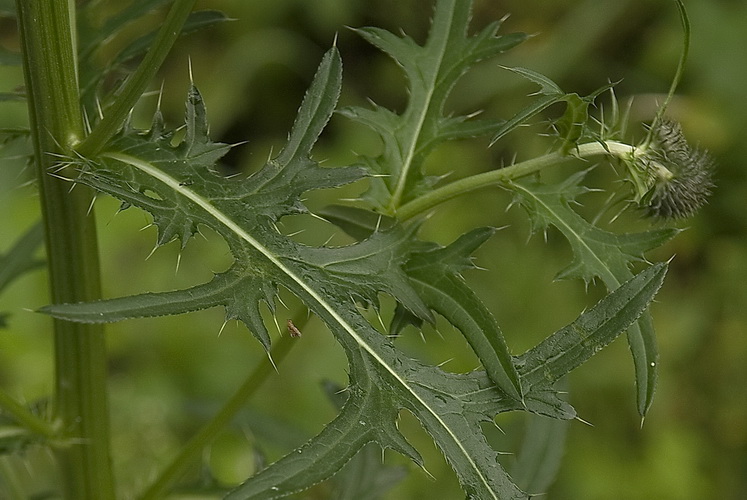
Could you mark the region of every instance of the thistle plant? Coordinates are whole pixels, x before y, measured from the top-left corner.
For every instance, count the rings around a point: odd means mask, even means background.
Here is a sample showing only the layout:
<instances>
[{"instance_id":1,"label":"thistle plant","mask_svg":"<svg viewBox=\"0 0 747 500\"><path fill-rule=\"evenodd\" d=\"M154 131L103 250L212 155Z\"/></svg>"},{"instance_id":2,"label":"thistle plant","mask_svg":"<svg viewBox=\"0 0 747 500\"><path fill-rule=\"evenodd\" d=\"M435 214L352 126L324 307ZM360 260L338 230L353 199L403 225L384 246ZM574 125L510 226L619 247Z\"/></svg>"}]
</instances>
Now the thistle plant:
<instances>
[{"instance_id":1,"label":"thistle plant","mask_svg":"<svg viewBox=\"0 0 747 500\"><path fill-rule=\"evenodd\" d=\"M528 38L524 33L502 33L500 20L470 34L470 0L437 0L426 43L377 28L358 28L353 31L395 60L407 77L408 102L401 114L377 105L338 108L344 64L334 44L323 56L281 150L255 172L226 175L221 162L234 146L211 140L207 110L196 80L189 85L183 127L170 126L157 106L149 127L140 129L131 120L131 109L152 86L154 76L180 34L228 19L213 11L192 12L194 0L174 0L160 30L135 40L102 66L95 56L98 45L165 1L136 1L112 16L96 2L16 2L22 49L29 129L3 131L8 140L30 136L44 219L0 259L0 289L23 273L41 266L30 251L46 236L46 263L50 276L51 303L38 311L54 318L56 385L48 410L40 414L0 391L0 405L7 417L4 453L21 453L33 446L51 449L63 483L51 495L80 499L114 499L118 492L110 462L104 324L135 318L182 314L221 305L227 320L240 320L268 354L268 361L247 376L246 382L163 469L154 473L136 498L164 498L183 482L185 470L248 401L260 383L278 370L289 347L304 340L304 317L319 317L347 356L348 386L328 391L339 413L317 436L240 483L221 488L226 499L283 498L327 480L338 481L339 498L377 498L386 491L363 491L382 467L362 467L365 481L351 482L344 477L375 447L392 449L425 468L424 458L397 427L402 409L413 414L443 453L469 499L519 499L543 492L552 478L534 471L552 469L556 455L522 451L516 468L509 475L481 427L506 411L551 417L540 422L556 440L577 415L565 396L564 377L626 331L635 367L638 412L644 417L653 402L658 354L649 305L662 284L668 264L648 262L644 254L673 238L679 230L665 223L637 232L614 232L582 217L573 206L591 188L585 185L590 158L622 164L623 196L647 216L666 221L693 215L710 194L712 161L687 143L678 124L664 118L665 102L641 144L625 143L628 118L613 97L611 114L594 118L592 105L613 86L607 84L587 97L565 92L549 78L526 68L505 68L540 87L521 111L503 120L445 114L445 104L460 78L478 62L499 57ZM463 275L475 266L471 255L497 231L493 227L475 227L445 246L421 238L423 220L450 198L495 185L510 192L527 213L533 230L556 227L573 248L573 260L556 277L603 282L607 295L522 355L513 354L495 318ZM159 247L175 241L184 248L201 228L211 228L229 247L233 264L204 283L186 289L101 299L93 201L104 194L120 200L122 210L142 210L151 216ZM555 137L551 153L500 168L485 166L483 173L447 181L428 174L425 159L444 142L484 137L495 143L560 102L566 106L561 117L549 117ZM398 345L397 336L413 335L440 315L460 332L482 366L471 372L453 373L408 356ZM355 165L321 167L312 150L334 113L368 127L381 137L381 154L359 157ZM282 230L283 219L291 215L321 218L353 240L344 246L302 244ZM368 187L358 200L334 203L311 214L304 202L305 193L322 189L333 191L359 180ZM540 173L561 164L582 166L561 180L549 182ZM294 295L303 306L286 319L280 289ZM371 321L383 309L393 302L389 325ZM274 341L273 323L287 325L286 337ZM136 69L113 87L131 61L139 61ZM684 7L677 1L687 38L689 27Z\"/></svg>"}]
</instances>

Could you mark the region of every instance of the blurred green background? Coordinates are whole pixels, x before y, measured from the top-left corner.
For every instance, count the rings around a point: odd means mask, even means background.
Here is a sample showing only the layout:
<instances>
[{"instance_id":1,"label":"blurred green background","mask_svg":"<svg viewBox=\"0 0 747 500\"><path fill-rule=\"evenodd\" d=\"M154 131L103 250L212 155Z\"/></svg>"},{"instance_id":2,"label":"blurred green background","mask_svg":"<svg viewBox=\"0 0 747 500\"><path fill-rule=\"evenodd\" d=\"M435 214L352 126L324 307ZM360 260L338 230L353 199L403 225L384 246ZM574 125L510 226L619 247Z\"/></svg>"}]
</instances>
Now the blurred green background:
<instances>
[{"instance_id":1,"label":"blurred green background","mask_svg":"<svg viewBox=\"0 0 747 500\"><path fill-rule=\"evenodd\" d=\"M743 159L747 154L747 61L747 2L732 0L687 0L693 30L690 60L668 115L680 121L690 140L709 150L717 162L716 189L711 203L696 217L681 224L688 229L651 258L676 256L653 311L661 352L658 394L643 427L636 411L631 360L624 340L619 340L571 375L571 401L588 425L572 422L564 461L549 499L747 499L747 209ZM344 27L372 25L406 32L422 42L432 12L431 2L420 0L277 0L270 2L216 0L198 2L199 7L221 9L234 21L184 38L163 68L164 110L171 125L181 124L191 58L195 79L207 102L213 139L242 144L227 158L233 168L254 169L281 146L322 53L336 40L346 66L341 104L364 104L366 98L400 111L406 101L404 79L396 66ZM636 95L633 117L647 121L667 91L679 54L683 36L672 0L506 1L476 0L473 23L478 27L510 13L502 32L521 31L537 35L503 57L480 65L459 84L449 106L460 113L484 108L486 115L506 118L524 105L533 87L497 66L522 66L546 74L567 90L585 94L613 80L620 99ZM124 499L141 489L187 437L217 409L265 354L242 325L223 325L223 310L209 310L182 317L132 321L110 326L113 445ZM444 204L423 228L423 236L444 244L476 225L508 226L478 251L478 263L487 272L470 272L467 277L496 315L515 354L523 351L572 319L602 293L593 285L587 294L582 283L553 281L553 275L570 261L569 247L557 233L529 238L529 225L521 209L505 210L511 198L498 190L488 190ZM297 346L242 413L195 466L192 485L207 484L210 470L220 484L232 484L250 475L263 458L274 460L320 430L336 414L321 386L321 380L346 381L345 357L325 328L312 318ZM133 209L117 214L117 202L101 199L98 208L106 296L179 288L204 281L231 263L225 245L209 232L186 247L177 272L178 244L171 243L147 259L155 239L147 217ZM8 329L0 331L0 384L25 402L43 398L52 388L51 346L48 320L29 311L46 303L45 276L38 271L16 282L0 299L0 312L10 312ZM433 172L462 177L545 152L551 144L538 125L487 150L485 141L457 142L440 149L428 163ZM410 473L387 494L387 499L464 498L446 462L410 415L403 415L402 429L425 456L429 475L393 453L385 452L385 464L405 466ZM37 199L20 158L24 145L4 149L0 178L0 252L38 218ZM452 327L438 323L438 332L426 329L423 340L411 332L400 345L413 355L455 370L475 369L477 363ZM350 163L357 153L374 153L379 143L367 130L335 116L316 149L316 158L334 166ZM48 453L31 450L20 460L3 460L0 465L38 492L54 481ZM499 450L516 451L524 428L521 415L505 415L496 420L506 434L486 430ZM25 103L1 103L0 127L24 123ZM10 91L22 82L19 68L0 69L0 91ZM323 224L299 237L311 243L323 243L334 230ZM16 42L12 21L1 19L2 44L11 50ZM330 192L310 195L309 205L316 208L331 201ZM298 498L327 498L330 488L323 484ZM153 111L155 98L144 99L136 114L144 119ZM307 223L301 219L285 222L288 233ZM156 14L129 35L158 24ZM365 187L361 182L345 191L356 197ZM276 314L281 323L292 314L281 306ZM600 173L594 181L611 185L612 177ZM294 299L284 296L285 303L294 310Z\"/></svg>"}]
</instances>

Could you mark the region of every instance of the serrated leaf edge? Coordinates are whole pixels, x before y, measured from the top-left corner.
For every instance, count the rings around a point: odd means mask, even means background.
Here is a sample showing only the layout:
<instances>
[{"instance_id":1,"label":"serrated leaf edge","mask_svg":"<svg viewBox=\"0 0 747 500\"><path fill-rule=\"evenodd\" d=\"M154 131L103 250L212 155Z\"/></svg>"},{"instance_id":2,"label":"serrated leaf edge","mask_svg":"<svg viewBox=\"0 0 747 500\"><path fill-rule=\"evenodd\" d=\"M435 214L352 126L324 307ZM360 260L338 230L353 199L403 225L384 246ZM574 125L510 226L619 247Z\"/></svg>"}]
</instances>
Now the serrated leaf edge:
<instances>
[{"instance_id":1,"label":"serrated leaf edge","mask_svg":"<svg viewBox=\"0 0 747 500\"><path fill-rule=\"evenodd\" d=\"M436 410L412 388L406 379L383 359L380 354L367 343L358 335L353 327L322 297L300 277L285 265L270 251L226 215L197 193L182 184L176 179L168 175L150 163L122 153L106 153L101 156L122 162L140 170L145 173L152 176L197 205L258 251L282 272L300 287L324 309L351 338L398 382L423 408L427 408L430 413L458 446L476 474L480 477L484 484L489 484L481 469L473 459L471 454L465 447Z\"/></svg>"}]
</instances>

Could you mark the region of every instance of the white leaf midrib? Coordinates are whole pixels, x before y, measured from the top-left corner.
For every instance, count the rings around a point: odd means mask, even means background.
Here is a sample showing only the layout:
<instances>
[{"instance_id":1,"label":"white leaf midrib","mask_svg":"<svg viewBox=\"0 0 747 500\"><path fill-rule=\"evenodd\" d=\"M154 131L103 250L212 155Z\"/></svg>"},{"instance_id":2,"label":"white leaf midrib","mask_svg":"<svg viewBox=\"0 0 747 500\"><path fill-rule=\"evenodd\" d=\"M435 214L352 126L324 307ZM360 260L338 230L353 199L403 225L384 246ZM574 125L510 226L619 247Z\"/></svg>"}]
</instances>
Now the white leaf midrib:
<instances>
[{"instance_id":1,"label":"white leaf midrib","mask_svg":"<svg viewBox=\"0 0 747 500\"><path fill-rule=\"evenodd\" d=\"M489 482L457 436L437 412L411 386L405 378L386 362L377 351L373 349L337 311L321 296L310 286L275 256L272 252L253 237L227 215L217 208L208 200L152 164L135 157L119 152L108 152L101 156L119 161L143 172L156 179L205 210L208 214L262 254L274 265L313 298L354 340L413 396L422 406L428 410L446 431L459 448L481 480L486 485L486 489L492 493Z\"/></svg>"}]
</instances>

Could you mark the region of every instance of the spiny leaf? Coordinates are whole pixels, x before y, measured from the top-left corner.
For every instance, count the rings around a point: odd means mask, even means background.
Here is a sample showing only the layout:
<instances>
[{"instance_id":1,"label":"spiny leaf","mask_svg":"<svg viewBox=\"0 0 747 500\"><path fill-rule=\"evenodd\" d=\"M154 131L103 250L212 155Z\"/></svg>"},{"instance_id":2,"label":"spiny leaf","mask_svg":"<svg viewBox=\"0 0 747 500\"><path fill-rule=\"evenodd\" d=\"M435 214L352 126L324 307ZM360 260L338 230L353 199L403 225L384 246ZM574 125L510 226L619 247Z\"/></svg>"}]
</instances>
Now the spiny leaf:
<instances>
[{"instance_id":1,"label":"spiny leaf","mask_svg":"<svg viewBox=\"0 0 747 500\"><path fill-rule=\"evenodd\" d=\"M561 118L556 121L554 125L558 132L561 143L560 149L561 153L566 155L572 152L578 145L580 139L585 136L589 117L589 108L592 104L598 95L612 88L613 84L611 83L598 89L589 96L582 97L575 93L569 94L564 98L566 105L566 109Z\"/></svg>"},{"instance_id":2,"label":"spiny leaf","mask_svg":"<svg viewBox=\"0 0 747 500\"><path fill-rule=\"evenodd\" d=\"M493 228L479 228L464 235L447 247L423 243L417 251L413 253L404 268L413 287L429 308L439 313L462 332L493 381L508 395L518 400L523 399L518 375L513 364L512 357L498 325L490 312L464 281L460 272L473 267L470 255L495 232ZM320 212L324 217L340 226L350 235L365 238L371 234L382 224L393 224L392 220L362 209L336 206L327 208ZM419 328L422 323L421 317L411 313L404 307L397 307L391 326L392 333L397 333L409 323Z\"/></svg>"},{"instance_id":3,"label":"spiny leaf","mask_svg":"<svg viewBox=\"0 0 747 500\"><path fill-rule=\"evenodd\" d=\"M332 479L334 487L331 497L337 500L376 500L386 495L387 491L407 475L407 469L402 466L393 466L385 465L382 460L382 448L376 443L372 442L362 448ZM344 405L347 399L347 391L335 383L327 381L324 385L325 393L334 403L338 410Z\"/></svg>"},{"instance_id":4,"label":"spiny leaf","mask_svg":"<svg viewBox=\"0 0 747 500\"><path fill-rule=\"evenodd\" d=\"M499 140L510 132L514 130L553 104L562 100L562 96L556 95L545 95L533 100L531 103L518 112L510 119L505 122L496 130L494 135L491 140L491 146Z\"/></svg>"},{"instance_id":5,"label":"spiny leaf","mask_svg":"<svg viewBox=\"0 0 747 500\"><path fill-rule=\"evenodd\" d=\"M350 351L351 383L347 390L348 398L340 415L320 434L305 445L259 473L232 492L227 498L257 499L280 498L326 478L367 442L375 440L385 447L391 447L420 463L419 454L402 439L395 424L399 408L406 408L413 412L437 443L456 472L470 499L529 499L527 495L515 486L497 462L497 453L487 445L480 427L480 423L489 423L496 414L523 408L521 404L498 389L484 372L453 374L404 358L381 335L375 335L369 344L383 347L374 350L387 358L394 353L399 370L398 377L384 376L372 359L361 351ZM570 325L553 334L540 348L532 349L517 359L526 393L526 405L531 411L556 418L570 419L576 415L569 405L558 398L557 391L551 388L553 382L608 344L644 311L662 283L667 266L657 265L646 270L621 286ZM361 333L370 332L370 326L355 319ZM405 377L414 393L406 390L399 376Z\"/></svg>"},{"instance_id":6,"label":"spiny leaf","mask_svg":"<svg viewBox=\"0 0 747 500\"><path fill-rule=\"evenodd\" d=\"M368 41L389 55L403 70L407 76L409 101L406 110L400 115L379 106L369 109L357 107L347 108L340 111L343 115L367 125L380 134L384 144L382 156L366 159L365 165L378 176L372 180L367 199L386 213L393 213L399 205L431 187L432 181L424 176L421 165L432 149L443 141L491 133L501 122L486 122L471 123L468 116L448 117L443 116L444 105L453 87L462 75L476 62L499 54L526 40L525 34L496 35L501 23L493 22L472 37L467 35L472 1L456 0L438 0L429 36L423 47L407 36L400 37L379 28L364 28L354 30Z\"/></svg>"},{"instance_id":7,"label":"spiny leaf","mask_svg":"<svg viewBox=\"0 0 747 500\"><path fill-rule=\"evenodd\" d=\"M264 326L252 316L264 294L270 296L279 284L293 292L325 322L345 350L350 364L350 398L338 420L306 448L278 466L290 468L280 475L284 490L307 487L311 477L328 475L343 462L345 439L335 453L342 459L323 467L315 454L341 435L357 440L349 447L351 454L372 438L417 460L417 455L396 429L396 416L403 407L413 412L443 449L467 490L482 498L525 498L500 468L496 468L497 454L489 447L478 425L501 411L500 402L508 399L485 377L452 375L408 359L363 318L354 300L374 301L374 293L388 292L414 313L427 318L431 313L412 289L402 267L408 256L413 232L397 227L378 233L356 245L334 249L304 247L279 233L273 225L281 216L305 211L299 197L307 190L335 186L360 178L362 172L356 168L323 169L309 159L310 149L333 110L340 87L341 66L336 50L327 54L302 105L285 149L257 173L242 180L227 180L216 173L212 165L228 148L205 139L202 123L202 102L195 90L189 92L186 140L174 147L158 118L147 134L126 129L97 160L82 161L77 181L108 193L152 213L163 244L167 235L187 241L199 224L208 225L224 237L236 259L232 267L208 283L182 291L80 305L53 305L43 309L54 316L86 321L108 321L124 315L165 314L222 302L229 314L251 308L240 317L266 346L268 336ZM493 396L475 406L473 393L488 390ZM359 421L369 422L372 431L361 439ZM151 304L139 311L124 308L147 302ZM507 407L517 409L516 402Z\"/></svg>"},{"instance_id":8,"label":"spiny leaf","mask_svg":"<svg viewBox=\"0 0 747 500\"><path fill-rule=\"evenodd\" d=\"M563 96L565 94L557 84L549 78L541 74L529 69L520 67L504 67L508 70L511 71L540 86L540 90L536 93L543 95L554 96Z\"/></svg>"},{"instance_id":9,"label":"spiny leaf","mask_svg":"<svg viewBox=\"0 0 747 500\"><path fill-rule=\"evenodd\" d=\"M555 121L554 125L561 140L560 150L561 154L569 154L577 145L579 140L585 135L588 118L588 109L598 95L612 87L612 82L598 89L588 96L582 97L575 93L564 93L558 85L546 76L528 69L519 67L505 67L505 68L540 86L540 90L535 93L540 96L535 99L511 118L498 127L491 141L491 145L535 116L553 104L560 102L566 102L566 109L563 115Z\"/></svg>"},{"instance_id":10,"label":"spiny leaf","mask_svg":"<svg viewBox=\"0 0 747 500\"><path fill-rule=\"evenodd\" d=\"M515 192L518 200L526 209L530 216L534 230L542 229L550 225L557 227L569 241L574 255L572 263L557 274L558 279L581 278L588 282L600 277L610 291L632 276L630 266L632 262L643 260L644 253L661 245L676 235L680 231L673 228L661 228L638 233L616 234L601 229L588 222L574 211L568 204L587 189L579 184L587 172L579 172L558 185L543 185L536 182L513 183L508 187ZM654 329L650 314L646 313L628 332L628 340L635 365L638 394L638 411L644 416L652 401L656 379L657 350Z\"/></svg>"},{"instance_id":11,"label":"spiny leaf","mask_svg":"<svg viewBox=\"0 0 747 500\"><path fill-rule=\"evenodd\" d=\"M375 441L382 447L390 447L422 464L420 456L414 448L406 442L395 426L399 408L391 404L390 399L382 389L368 384L366 378L361 378L361 383L367 386L350 387L347 391L348 398L337 417L318 435L302 447L266 468L225 497L227 499L280 498L328 478L334 474L350 461L366 444Z\"/></svg>"},{"instance_id":12,"label":"spiny leaf","mask_svg":"<svg viewBox=\"0 0 747 500\"><path fill-rule=\"evenodd\" d=\"M301 197L308 190L338 186L359 179L364 173L358 168L324 169L310 159L311 149L335 107L341 81L341 63L335 49L326 54L302 105L284 149L256 173L244 179L225 179L216 172L215 164L229 147L209 141L203 102L195 88L189 93L185 139L174 147L172 132L166 132L158 115L150 131L139 133L127 126L99 157L85 160L74 156L67 161L80 168L76 180L150 212L158 229L160 245L177 237L185 244L200 224L209 226L225 239L235 260L231 268L207 283L186 290L79 305L53 305L43 309L54 316L86 321L108 321L125 316L165 314L222 304L228 313L243 320L266 348L270 340L257 312L262 301L271 306L278 285L290 290L325 323L345 351L350 366L349 397L339 416L314 439L241 485L229 498L274 498L291 494L331 475L368 442L375 441L420 462L419 454L397 430L397 418L403 408L413 413L446 456L469 499L528 499L497 462L498 454L488 443L480 427L502 412L523 409L559 418L573 418L574 410L558 397L552 383L625 329L645 309L661 283L663 268L653 268L628 281L571 325L551 337L556 340L517 359L524 401L506 395L484 371L456 375L407 357L365 320L356 302L376 304L376 294L387 293L421 319L429 319L430 310L411 284L404 267L417 252L432 251L441 269L454 275L468 264L466 254L484 237L475 232L448 248L426 248L414 242L415 226L407 230L395 225L356 244L338 248L314 248L299 244L279 232L274 224L283 216L305 212ZM448 14L466 14L465 4L440 1L434 25L447 24ZM493 351L498 363L490 369L496 371L504 353Z\"/></svg>"},{"instance_id":13,"label":"spiny leaf","mask_svg":"<svg viewBox=\"0 0 747 500\"><path fill-rule=\"evenodd\" d=\"M553 104L561 101L565 99L566 95L555 82L541 74L525 68L517 67L506 67L504 68L519 75L540 86L540 90L536 93L541 96L531 101L531 103L518 112L511 118L503 123L495 132L491 140L491 145L495 143L510 132L514 130Z\"/></svg>"},{"instance_id":14,"label":"spiny leaf","mask_svg":"<svg viewBox=\"0 0 747 500\"><path fill-rule=\"evenodd\" d=\"M518 374L504 337L497 323L492 315L465 282L460 273L465 269L474 267L470 259L471 254L495 232L492 228L480 228L464 235L449 246L444 248L434 245L427 250L413 254L405 269L415 289L429 307L443 316L461 331L484 366L489 377L508 395L518 400L522 400L523 396Z\"/></svg>"},{"instance_id":15,"label":"spiny leaf","mask_svg":"<svg viewBox=\"0 0 747 500\"><path fill-rule=\"evenodd\" d=\"M571 94L565 100L567 104L566 110L562 117L556 123L556 127L562 140L562 142L560 150L562 154L568 154L575 148L583 134L589 117L588 113L589 101L582 98L576 94Z\"/></svg>"},{"instance_id":16,"label":"spiny leaf","mask_svg":"<svg viewBox=\"0 0 747 500\"><path fill-rule=\"evenodd\" d=\"M550 336L521 356L517 361L518 369L523 379L531 385L539 383L553 383L580 365L611 342L619 333L635 322L646 308L652 297L658 292L667 269L666 264L659 263L649 267L628 281L625 286L621 285L573 322ZM634 286L631 284L643 282L643 286Z\"/></svg>"}]
</instances>

